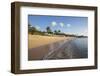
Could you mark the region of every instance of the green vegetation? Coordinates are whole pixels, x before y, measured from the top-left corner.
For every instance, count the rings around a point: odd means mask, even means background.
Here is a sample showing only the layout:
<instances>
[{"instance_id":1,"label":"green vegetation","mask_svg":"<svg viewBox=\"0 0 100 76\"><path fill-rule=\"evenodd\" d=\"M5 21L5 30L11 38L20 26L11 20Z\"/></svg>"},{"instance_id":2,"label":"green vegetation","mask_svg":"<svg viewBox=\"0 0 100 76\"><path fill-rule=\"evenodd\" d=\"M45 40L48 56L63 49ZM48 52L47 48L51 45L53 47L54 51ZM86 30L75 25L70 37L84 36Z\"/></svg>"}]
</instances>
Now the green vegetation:
<instances>
[{"instance_id":1,"label":"green vegetation","mask_svg":"<svg viewBox=\"0 0 100 76\"><path fill-rule=\"evenodd\" d=\"M57 34L61 34L61 31L59 30L55 30L54 32L57 36Z\"/></svg>"},{"instance_id":2,"label":"green vegetation","mask_svg":"<svg viewBox=\"0 0 100 76\"><path fill-rule=\"evenodd\" d=\"M29 24L28 25L28 33L34 35L32 34L39 35L48 35L46 34L51 35L57 35L61 33L61 31L60 30L56 30L53 32L49 26L47 27L46 28L46 33L45 31L41 31L37 29Z\"/></svg>"},{"instance_id":3,"label":"green vegetation","mask_svg":"<svg viewBox=\"0 0 100 76\"><path fill-rule=\"evenodd\" d=\"M83 38L87 38L87 36L80 35L80 36L72 34L66 34L61 32L61 30L54 30L54 33L49 26L46 27L46 31L41 31L37 29L29 24L28 25L28 33L32 35L34 34L35 35L50 35L48 36L53 35L57 35L61 36L72 37Z\"/></svg>"},{"instance_id":4,"label":"green vegetation","mask_svg":"<svg viewBox=\"0 0 100 76\"><path fill-rule=\"evenodd\" d=\"M29 23L28 25L28 32L31 34L33 34L38 31L35 27L32 27Z\"/></svg>"},{"instance_id":5,"label":"green vegetation","mask_svg":"<svg viewBox=\"0 0 100 76\"><path fill-rule=\"evenodd\" d=\"M48 34L53 34L53 33L50 27L48 26L46 29Z\"/></svg>"},{"instance_id":6,"label":"green vegetation","mask_svg":"<svg viewBox=\"0 0 100 76\"><path fill-rule=\"evenodd\" d=\"M44 35L44 32L42 32L38 30L34 27L29 24L28 25L28 33L32 35L34 34L39 35Z\"/></svg>"}]
</instances>

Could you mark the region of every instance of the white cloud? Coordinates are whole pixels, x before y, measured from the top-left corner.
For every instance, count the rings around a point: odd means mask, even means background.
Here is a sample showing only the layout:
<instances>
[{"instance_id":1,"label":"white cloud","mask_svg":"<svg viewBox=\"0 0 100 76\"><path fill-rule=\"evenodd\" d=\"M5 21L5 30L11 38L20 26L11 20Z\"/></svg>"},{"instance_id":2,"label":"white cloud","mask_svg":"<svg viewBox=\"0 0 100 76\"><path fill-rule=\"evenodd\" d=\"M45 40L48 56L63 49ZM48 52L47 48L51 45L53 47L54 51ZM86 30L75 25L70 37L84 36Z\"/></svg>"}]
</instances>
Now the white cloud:
<instances>
[{"instance_id":1,"label":"white cloud","mask_svg":"<svg viewBox=\"0 0 100 76\"><path fill-rule=\"evenodd\" d=\"M71 24L68 24L65 26L70 27L71 27Z\"/></svg>"},{"instance_id":2,"label":"white cloud","mask_svg":"<svg viewBox=\"0 0 100 76\"><path fill-rule=\"evenodd\" d=\"M59 23L61 27L64 27L64 23L62 22Z\"/></svg>"},{"instance_id":3,"label":"white cloud","mask_svg":"<svg viewBox=\"0 0 100 76\"><path fill-rule=\"evenodd\" d=\"M51 26L53 26L53 27L57 25L57 24L54 20L52 23L51 21Z\"/></svg>"},{"instance_id":4,"label":"white cloud","mask_svg":"<svg viewBox=\"0 0 100 76\"><path fill-rule=\"evenodd\" d=\"M40 30L40 27L36 25L35 28L38 30Z\"/></svg>"},{"instance_id":5,"label":"white cloud","mask_svg":"<svg viewBox=\"0 0 100 76\"><path fill-rule=\"evenodd\" d=\"M85 29L82 34L83 35L88 36L88 31L89 30Z\"/></svg>"}]
</instances>

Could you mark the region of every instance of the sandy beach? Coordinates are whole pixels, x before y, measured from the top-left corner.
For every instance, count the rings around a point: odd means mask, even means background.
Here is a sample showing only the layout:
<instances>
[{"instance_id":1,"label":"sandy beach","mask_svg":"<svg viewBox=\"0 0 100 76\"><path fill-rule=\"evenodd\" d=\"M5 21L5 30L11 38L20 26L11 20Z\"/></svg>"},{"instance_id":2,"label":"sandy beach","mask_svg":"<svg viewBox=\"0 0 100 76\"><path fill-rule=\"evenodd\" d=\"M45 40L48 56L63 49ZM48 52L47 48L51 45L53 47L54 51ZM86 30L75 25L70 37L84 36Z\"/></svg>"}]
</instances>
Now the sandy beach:
<instances>
[{"instance_id":1,"label":"sandy beach","mask_svg":"<svg viewBox=\"0 0 100 76\"><path fill-rule=\"evenodd\" d=\"M28 60L46 60L50 59L48 60L53 59L67 59L82 58L87 58L87 48L83 48L84 45L79 44L79 40L78 42L77 38L73 37L62 37L52 36L54 37L50 36L46 36L34 35L29 35L29 43L28 56ZM85 43L83 42L85 41L81 42L81 43Z\"/></svg>"},{"instance_id":2,"label":"sandy beach","mask_svg":"<svg viewBox=\"0 0 100 76\"><path fill-rule=\"evenodd\" d=\"M44 58L46 57L44 56L48 56L46 55L50 54L54 52L54 50L61 48L61 45L62 47L64 43L72 39L72 37L57 37L47 36L33 35L29 35L29 39L28 37L29 41L29 48L28 52L29 50L28 55L28 59L31 60L40 60Z\"/></svg>"},{"instance_id":3,"label":"sandy beach","mask_svg":"<svg viewBox=\"0 0 100 76\"><path fill-rule=\"evenodd\" d=\"M44 45L50 44L53 43L64 40L70 40L72 38L70 37L60 37L52 36L48 36L34 35L29 35L28 38L28 47L29 49L37 47Z\"/></svg>"}]
</instances>

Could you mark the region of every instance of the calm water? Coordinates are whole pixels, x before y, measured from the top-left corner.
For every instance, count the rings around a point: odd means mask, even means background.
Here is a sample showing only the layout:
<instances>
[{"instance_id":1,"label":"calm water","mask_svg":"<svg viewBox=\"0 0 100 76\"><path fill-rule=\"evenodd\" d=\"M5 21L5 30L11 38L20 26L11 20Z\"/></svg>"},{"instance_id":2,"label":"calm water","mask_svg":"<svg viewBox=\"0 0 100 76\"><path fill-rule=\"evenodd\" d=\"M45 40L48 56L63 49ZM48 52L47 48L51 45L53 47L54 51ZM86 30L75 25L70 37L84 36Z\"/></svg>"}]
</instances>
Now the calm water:
<instances>
[{"instance_id":1,"label":"calm water","mask_svg":"<svg viewBox=\"0 0 100 76\"><path fill-rule=\"evenodd\" d=\"M72 44L74 44L77 49L76 48L76 52L78 49L78 52L80 55L79 54L80 58L87 58L88 56L88 38L77 38L73 40L72 39Z\"/></svg>"},{"instance_id":2,"label":"calm water","mask_svg":"<svg viewBox=\"0 0 100 76\"><path fill-rule=\"evenodd\" d=\"M75 38L72 40L67 41L65 40L64 42L60 42L56 50L53 49L55 48L52 49L51 54L46 56L44 59L73 59L86 58L88 57L88 45L87 41L88 43L87 38ZM55 47L54 45L56 44L52 45ZM60 45L61 43L61 47Z\"/></svg>"},{"instance_id":3,"label":"calm water","mask_svg":"<svg viewBox=\"0 0 100 76\"><path fill-rule=\"evenodd\" d=\"M72 59L87 58L88 56L88 43L87 38L75 38L72 40L68 40L70 41L66 40L62 41L46 45L30 49L28 53L28 57L29 55L28 59L31 60L40 60L44 59L42 60L51 59Z\"/></svg>"}]
</instances>

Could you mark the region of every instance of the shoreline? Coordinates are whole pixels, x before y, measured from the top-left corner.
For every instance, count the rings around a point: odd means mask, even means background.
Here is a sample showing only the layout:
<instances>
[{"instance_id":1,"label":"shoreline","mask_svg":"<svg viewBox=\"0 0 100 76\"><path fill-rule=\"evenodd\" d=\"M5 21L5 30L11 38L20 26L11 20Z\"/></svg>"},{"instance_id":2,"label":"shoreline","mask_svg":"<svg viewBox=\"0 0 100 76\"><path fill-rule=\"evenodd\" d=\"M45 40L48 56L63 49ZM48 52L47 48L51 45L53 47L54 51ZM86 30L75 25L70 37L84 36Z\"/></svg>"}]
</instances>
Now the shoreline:
<instances>
[{"instance_id":1,"label":"shoreline","mask_svg":"<svg viewBox=\"0 0 100 76\"><path fill-rule=\"evenodd\" d=\"M28 48L30 49L38 47L45 45L51 44L65 40L69 41L70 40L71 40L75 37L60 37L52 36L48 36L34 35L28 35Z\"/></svg>"},{"instance_id":2,"label":"shoreline","mask_svg":"<svg viewBox=\"0 0 100 76\"><path fill-rule=\"evenodd\" d=\"M45 60L60 59L68 59L83 58L87 58L87 51L85 51L85 52L80 50L81 48L79 43L77 47L77 43L75 42L76 40L76 38L72 38L74 39L68 39L70 40L66 39L68 40L64 40L57 42L45 45L33 48L28 50L28 59L29 61L34 60Z\"/></svg>"},{"instance_id":3,"label":"shoreline","mask_svg":"<svg viewBox=\"0 0 100 76\"><path fill-rule=\"evenodd\" d=\"M67 37L68 38L60 39L58 42L58 39L55 43L55 40L52 44L51 42L48 44L43 45L39 45L38 47L29 48L28 51L28 57L29 55L28 60L42 60L46 58L46 56L50 55L51 54L55 51L56 53L56 50L60 48L66 43L72 40L73 40L73 38ZM54 37L54 39L55 39L55 38ZM51 38L51 40L52 40L52 39ZM42 41L43 41L43 40L42 39Z\"/></svg>"}]
</instances>

